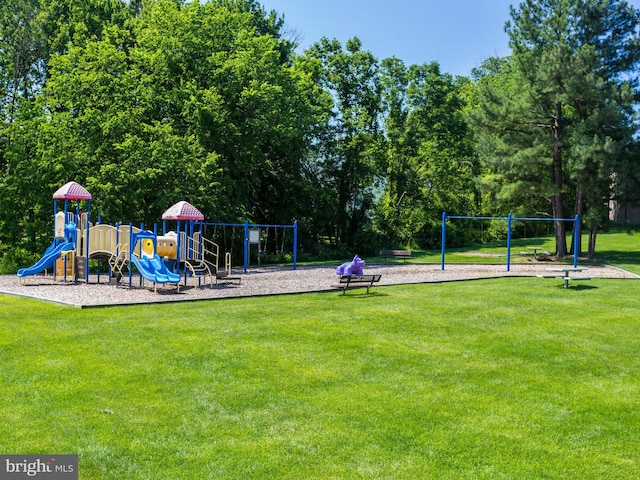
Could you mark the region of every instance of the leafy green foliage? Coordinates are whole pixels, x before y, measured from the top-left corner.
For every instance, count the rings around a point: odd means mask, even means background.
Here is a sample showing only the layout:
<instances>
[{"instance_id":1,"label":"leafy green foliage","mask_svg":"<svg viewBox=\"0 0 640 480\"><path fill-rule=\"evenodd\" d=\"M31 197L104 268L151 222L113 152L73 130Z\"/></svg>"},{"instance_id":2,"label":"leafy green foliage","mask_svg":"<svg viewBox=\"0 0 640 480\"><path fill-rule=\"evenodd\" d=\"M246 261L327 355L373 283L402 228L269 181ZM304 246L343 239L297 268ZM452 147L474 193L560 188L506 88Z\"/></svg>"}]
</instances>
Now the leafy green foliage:
<instances>
[{"instance_id":1,"label":"leafy green foliage","mask_svg":"<svg viewBox=\"0 0 640 480\"><path fill-rule=\"evenodd\" d=\"M47 80L32 108L20 110L25 114L18 125L6 127L15 137L3 158L5 163L0 220L10 226L2 232L8 242L24 241L35 251L42 250L47 234L36 237L29 231L49 233L51 193L71 179L83 184L94 195L93 212L107 221L157 222L168 206L185 199L197 205L209 220L236 221L247 218L269 223L292 223L296 218L310 216L304 204L288 201L295 196L310 199L314 194L305 177L305 155L312 132L320 117L323 93L316 84L317 64L292 58L293 44L280 36L283 21L272 12L268 14L254 1L191 3L157 0L137 8L134 4L111 2L70 5L63 1L40 5L52 54L46 57ZM48 23L56 11L62 24ZM33 188L33 179L38 178L38 188Z\"/></svg>"},{"instance_id":2,"label":"leafy green foliage","mask_svg":"<svg viewBox=\"0 0 640 480\"><path fill-rule=\"evenodd\" d=\"M15 247L4 252L0 251L0 274L14 274L21 268L28 265L33 265L40 257L28 252L24 248Z\"/></svg>"},{"instance_id":3,"label":"leafy green foliage","mask_svg":"<svg viewBox=\"0 0 640 480\"><path fill-rule=\"evenodd\" d=\"M356 38L347 41L344 47L338 41L324 38L305 52L307 56L321 63L319 83L330 94L333 101L326 123L318 133L316 156L316 169L321 188L330 193L322 199L327 202L324 207L332 218L326 226L328 235L336 242L344 242L363 248L371 247L361 240L363 232L371 231L370 212L374 204L376 183L379 178L379 163L381 135L379 122L380 106L380 87L377 61L370 52L363 50L360 40Z\"/></svg>"},{"instance_id":4,"label":"leafy green foliage","mask_svg":"<svg viewBox=\"0 0 640 480\"><path fill-rule=\"evenodd\" d=\"M637 11L623 1L563 0L556 2L527 0L514 10L508 27L514 52L510 59L488 59L470 81L443 73L437 64L406 66L396 58L377 60L356 37L344 43L324 38L301 55L286 34L284 18L253 0L176 1L172 0L8 0L0 5L0 237L5 252L14 247L40 253L51 240L51 193L71 179L82 184L93 194L92 213L106 222L156 223L165 209L181 199L195 204L210 221L290 224L299 221L301 254L351 251L373 252L380 246L432 247L439 242L440 212L563 216L573 208L590 230L589 251L592 256L597 230L606 218L608 199L637 202L640 180L633 104L637 86ZM564 252L564 233L558 233L559 253ZM460 233L459 239L473 239L473 231Z\"/></svg>"},{"instance_id":5,"label":"leafy green foliage","mask_svg":"<svg viewBox=\"0 0 640 480\"><path fill-rule=\"evenodd\" d=\"M386 172L385 187L377 212L377 226L392 244L432 246L441 212L472 215L475 208L473 179L476 168L476 160L467 123L463 116L465 102L462 92L463 83L455 81L448 74L442 74L437 63L407 68L397 58L383 61L384 103L388 109L386 131L387 162L383 167Z\"/></svg>"}]
</instances>

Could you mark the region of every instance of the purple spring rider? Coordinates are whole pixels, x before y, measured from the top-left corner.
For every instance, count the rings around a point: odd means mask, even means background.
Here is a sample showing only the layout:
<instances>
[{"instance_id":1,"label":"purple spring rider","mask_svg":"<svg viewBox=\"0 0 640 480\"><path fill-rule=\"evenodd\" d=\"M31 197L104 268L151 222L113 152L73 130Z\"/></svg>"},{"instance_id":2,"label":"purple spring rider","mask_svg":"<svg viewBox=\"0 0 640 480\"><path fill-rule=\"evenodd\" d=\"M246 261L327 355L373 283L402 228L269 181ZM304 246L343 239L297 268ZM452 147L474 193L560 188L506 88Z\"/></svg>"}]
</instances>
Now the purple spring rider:
<instances>
[{"instance_id":1,"label":"purple spring rider","mask_svg":"<svg viewBox=\"0 0 640 480\"><path fill-rule=\"evenodd\" d=\"M346 262L339 266L336 270L337 275L341 275L349 276L354 275L359 276L363 275L363 268L365 265L365 261L361 259L357 254L351 262Z\"/></svg>"}]
</instances>

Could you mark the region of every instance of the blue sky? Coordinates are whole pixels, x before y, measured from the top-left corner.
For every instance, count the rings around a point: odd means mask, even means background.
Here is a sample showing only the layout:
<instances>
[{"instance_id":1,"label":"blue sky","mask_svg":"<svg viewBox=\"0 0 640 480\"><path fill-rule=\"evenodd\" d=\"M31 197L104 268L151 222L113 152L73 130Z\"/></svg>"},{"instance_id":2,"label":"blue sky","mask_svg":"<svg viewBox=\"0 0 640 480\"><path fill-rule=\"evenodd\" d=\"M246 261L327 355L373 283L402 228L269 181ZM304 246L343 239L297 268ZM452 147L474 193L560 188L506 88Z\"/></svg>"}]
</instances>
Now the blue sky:
<instances>
[{"instance_id":1,"label":"blue sky","mask_svg":"<svg viewBox=\"0 0 640 480\"><path fill-rule=\"evenodd\" d=\"M504 23L510 18L509 6L520 2L516 0L261 0L261 4L268 10L275 10L285 16L286 26L298 34L304 49L324 36L340 40L343 44L355 35L361 39L364 49L371 51L379 59L395 56L403 60L407 65L438 62L442 72L458 75L469 75L472 68L479 66L484 59L491 56L505 56L509 54L508 38L504 30ZM640 0L630 0L630 4L640 9Z\"/></svg>"}]
</instances>

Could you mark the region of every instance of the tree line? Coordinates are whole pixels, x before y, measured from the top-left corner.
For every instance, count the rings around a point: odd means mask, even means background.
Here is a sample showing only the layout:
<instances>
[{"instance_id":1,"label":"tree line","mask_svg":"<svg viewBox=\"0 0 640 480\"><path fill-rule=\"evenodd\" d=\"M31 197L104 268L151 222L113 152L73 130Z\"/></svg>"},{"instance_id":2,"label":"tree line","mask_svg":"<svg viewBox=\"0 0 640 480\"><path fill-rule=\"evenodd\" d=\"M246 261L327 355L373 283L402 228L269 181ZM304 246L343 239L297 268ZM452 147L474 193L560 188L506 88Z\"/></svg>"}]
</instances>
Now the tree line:
<instances>
[{"instance_id":1,"label":"tree line","mask_svg":"<svg viewBox=\"0 0 640 480\"><path fill-rule=\"evenodd\" d=\"M606 224L610 200L638 203L640 170L637 139L638 63L640 59L639 12L623 0L526 0L513 8L506 28L513 54L504 58L488 58L466 78L443 73L438 64L408 65L398 58L376 59L356 37L343 44L327 37L300 53L281 15L252 0L6 0L0 7L0 256L18 251L41 252L51 239L51 194L67 181L75 180L93 193L92 212L107 222L130 221L154 224L171 204L184 199L196 205L210 222L299 223L301 251L315 256L332 249L370 253L377 247L437 247L441 212L457 215L580 216L590 233L589 254L594 254L596 230ZM563 222L555 222L557 254L568 253ZM451 230L460 243L473 234L465 228Z\"/></svg>"}]
</instances>

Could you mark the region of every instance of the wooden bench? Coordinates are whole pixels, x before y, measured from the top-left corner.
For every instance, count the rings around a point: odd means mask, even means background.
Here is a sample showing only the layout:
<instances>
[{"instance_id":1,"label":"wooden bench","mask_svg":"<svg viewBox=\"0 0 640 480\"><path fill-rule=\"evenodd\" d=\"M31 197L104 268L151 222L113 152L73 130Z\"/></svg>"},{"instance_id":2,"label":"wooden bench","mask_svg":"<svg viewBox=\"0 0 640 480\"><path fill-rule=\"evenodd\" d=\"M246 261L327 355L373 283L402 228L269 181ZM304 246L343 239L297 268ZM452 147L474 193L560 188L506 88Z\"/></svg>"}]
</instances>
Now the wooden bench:
<instances>
[{"instance_id":1,"label":"wooden bench","mask_svg":"<svg viewBox=\"0 0 640 480\"><path fill-rule=\"evenodd\" d=\"M339 278L339 283L333 286L334 288L338 288L343 290L343 295L346 294L346 290L349 288L366 288L368 294L370 289L374 283L378 283L381 279L381 275L364 275L360 276L352 275L344 275Z\"/></svg>"},{"instance_id":2,"label":"wooden bench","mask_svg":"<svg viewBox=\"0 0 640 480\"><path fill-rule=\"evenodd\" d=\"M379 255L385 259L385 264L387 258L401 258L406 264L406 259L411 257L411 250L380 250Z\"/></svg>"}]
</instances>

